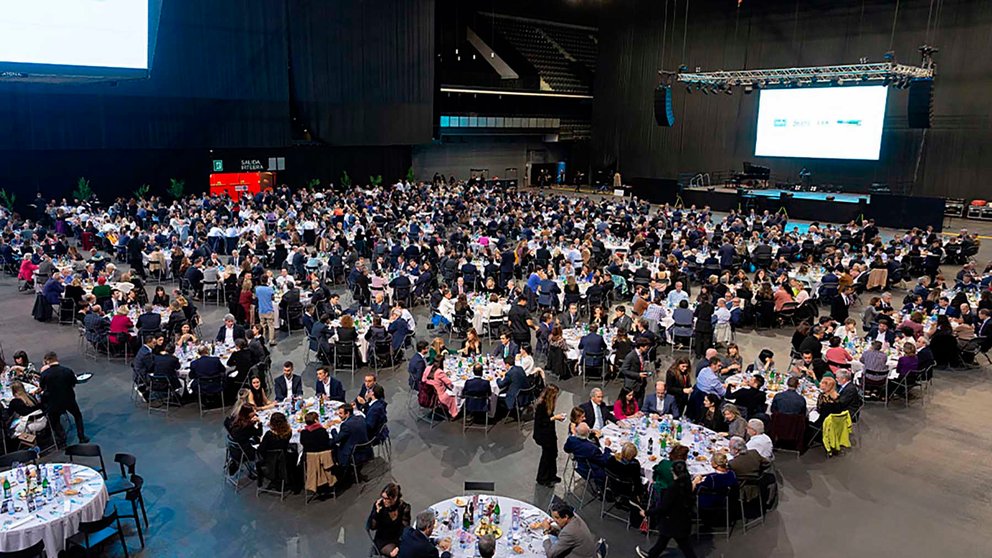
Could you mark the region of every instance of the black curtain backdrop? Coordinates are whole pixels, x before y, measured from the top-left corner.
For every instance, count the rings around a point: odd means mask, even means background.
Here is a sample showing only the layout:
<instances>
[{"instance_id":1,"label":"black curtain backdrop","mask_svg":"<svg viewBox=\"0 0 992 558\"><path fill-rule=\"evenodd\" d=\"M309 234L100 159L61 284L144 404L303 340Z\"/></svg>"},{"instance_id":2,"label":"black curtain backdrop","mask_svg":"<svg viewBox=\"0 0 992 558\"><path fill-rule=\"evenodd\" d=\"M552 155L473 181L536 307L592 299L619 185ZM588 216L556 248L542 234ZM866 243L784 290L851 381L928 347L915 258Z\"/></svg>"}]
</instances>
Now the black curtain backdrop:
<instances>
[{"instance_id":1,"label":"black curtain backdrop","mask_svg":"<svg viewBox=\"0 0 992 558\"><path fill-rule=\"evenodd\" d=\"M378 145L425 143L430 141L432 129L434 74L434 0L293 0L290 5L293 75L295 89L304 122L315 139L334 144L355 144Z\"/></svg>"},{"instance_id":2,"label":"black curtain backdrop","mask_svg":"<svg viewBox=\"0 0 992 558\"><path fill-rule=\"evenodd\" d=\"M406 145L430 141L433 81L433 0L284 0L263 2L248 0L211 0L207 2L163 2L150 79L89 84L20 84L0 81L0 162L5 170L1 187L32 196L37 189L54 194L71 191L78 176L90 177L94 188L102 197L129 192L144 182L162 190L170 177L186 179L188 187L206 187L210 149L283 149L303 139L302 130L308 128L322 156L299 160L313 169L289 168L289 175L338 177L341 171L394 175L410 166L409 147L396 151L373 149L371 160L381 160L382 169L321 165L320 158L357 157L355 150L332 151L325 147ZM380 158L383 154L400 154L395 162Z\"/></svg>"},{"instance_id":3,"label":"black curtain backdrop","mask_svg":"<svg viewBox=\"0 0 992 558\"><path fill-rule=\"evenodd\" d=\"M992 169L992 135L988 89L992 73L992 3L987 0L901 0L892 37L896 2L866 1L743 2L739 8L730 0L632 0L624 10L605 10L600 25L600 55L594 106L594 163L607 164L615 159L624 177L676 177L681 173L739 170L744 160L771 167L777 177L795 177L804 165L814 173L814 182L864 186L876 182L904 186L917 195L980 197L989 191L983 185ZM657 69L676 70L680 64L705 70L807 66L857 62L863 56L876 63L891 47L901 62L919 64L918 46L925 41L938 47L934 127L927 131L908 129L906 114L907 91L892 89L889 93L880 161L757 158L753 156L758 95L687 94L684 85L673 88L677 123L673 128L659 128L653 120L653 90L658 83ZM927 33L928 16L939 25ZM688 34L683 33L688 5Z\"/></svg>"}]
</instances>

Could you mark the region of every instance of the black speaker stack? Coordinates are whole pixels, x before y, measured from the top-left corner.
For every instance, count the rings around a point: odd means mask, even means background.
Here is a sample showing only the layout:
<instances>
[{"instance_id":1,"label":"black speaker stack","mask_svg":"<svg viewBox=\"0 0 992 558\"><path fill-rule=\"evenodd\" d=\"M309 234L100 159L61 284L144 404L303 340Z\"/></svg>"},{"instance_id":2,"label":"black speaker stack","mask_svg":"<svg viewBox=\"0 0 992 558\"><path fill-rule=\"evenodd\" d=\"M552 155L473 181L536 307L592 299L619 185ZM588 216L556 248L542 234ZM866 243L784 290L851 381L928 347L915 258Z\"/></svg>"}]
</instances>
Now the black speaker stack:
<instances>
[{"instance_id":1,"label":"black speaker stack","mask_svg":"<svg viewBox=\"0 0 992 558\"><path fill-rule=\"evenodd\" d=\"M918 129L921 128L930 128L932 124L933 114L933 79L916 79L910 82L907 109L908 124L910 128Z\"/></svg>"},{"instance_id":2,"label":"black speaker stack","mask_svg":"<svg viewBox=\"0 0 992 558\"><path fill-rule=\"evenodd\" d=\"M664 85L659 85L654 91L654 112L656 121L659 126L666 127L672 127L675 122L675 117L672 104L672 91L670 86Z\"/></svg>"}]
</instances>

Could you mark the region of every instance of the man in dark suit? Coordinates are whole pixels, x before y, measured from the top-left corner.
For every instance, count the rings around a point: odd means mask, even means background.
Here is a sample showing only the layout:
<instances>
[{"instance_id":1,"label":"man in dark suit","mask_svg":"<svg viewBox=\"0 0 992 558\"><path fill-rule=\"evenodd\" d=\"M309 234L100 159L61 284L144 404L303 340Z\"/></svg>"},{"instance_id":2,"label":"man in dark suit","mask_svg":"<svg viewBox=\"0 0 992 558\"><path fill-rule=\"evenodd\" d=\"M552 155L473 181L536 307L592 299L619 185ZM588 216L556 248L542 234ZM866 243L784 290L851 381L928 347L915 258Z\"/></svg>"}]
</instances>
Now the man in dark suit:
<instances>
[{"instance_id":1,"label":"man in dark suit","mask_svg":"<svg viewBox=\"0 0 992 558\"><path fill-rule=\"evenodd\" d=\"M664 380L658 380L655 385L655 393L645 395L643 403L640 409L645 415L670 415L674 418L678 419L681 415L679 407L674 396L666 393L666 385Z\"/></svg>"},{"instance_id":2,"label":"man in dark suit","mask_svg":"<svg viewBox=\"0 0 992 558\"><path fill-rule=\"evenodd\" d=\"M573 303L569 305L568 310L559 317L560 324L563 329L567 329L575 327L578 323L580 319L577 304Z\"/></svg>"},{"instance_id":3,"label":"man in dark suit","mask_svg":"<svg viewBox=\"0 0 992 558\"><path fill-rule=\"evenodd\" d=\"M515 358L519 351L519 345L510 338L509 333L505 332L500 333L499 343L495 345L495 346L491 352L491 357L503 359L508 365L513 365Z\"/></svg>"},{"instance_id":4,"label":"man in dark suit","mask_svg":"<svg viewBox=\"0 0 992 558\"><path fill-rule=\"evenodd\" d=\"M426 359L429 348L429 344L426 340L417 341L416 352L408 364L408 386L415 391L419 389L420 383L427 366Z\"/></svg>"},{"instance_id":5,"label":"man in dark suit","mask_svg":"<svg viewBox=\"0 0 992 558\"><path fill-rule=\"evenodd\" d=\"M236 323L235 317L231 314L226 314L224 318L224 324L219 329L215 339L217 343L233 346L238 339L245 339L245 329Z\"/></svg>"},{"instance_id":6,"label":"man in dark suit","mask_svg":"<svg viewBox=\"0 0 992 558\"><path fill-rule=\"evenodd\" d=\"M61 423L61 416L68 411L73 417L76 426L79 443L86 443L90 440L85 436L83 418L77 402L74 390L77 380L75 373L70 369L60 364L56 353L48 352L43 359L44 364L40 371L40 378L39 385L42 401L47 410L48 420L54 431L56 441L61 447L65 447L66 435Z\"/></svg>"},{"instance_id":7,"label":"man in dark suit","mask_svg":"<svg viewBox=\"0 0 992 558\"><path fill-rule=\"evenodd\" d=\"M189 377L193 382L194 390L199 390L199 380L213 380L217 378L223 379L226 374L226 369L219 357L210 354L210 347L203 346L198 349L198 358L191 362ZM219 393L219 391L210 393Z\"/></svg>"},{"instance_id":8,"label":"man in dark suit","mask_svg":"<svg viewBox=\"0 0 992 558\"><path fill-rule=\"evenodd\" d=\"M791 376L786 380L787 389L776 394L773 399L771 405L771 414L775 413L793 415L805 415L807 411L807 403L805 398L797 391L799 384L799 378L795 376Z\"/></svg>"},{"instance_id":9,"label":"man in dark suit","mask_svg":"<svg viewBox=\"0 0 992 558\"><path fill-rule=\"evenodd\" d=\"M866 340L869 341L880 341L891 346L895 339L895 332L890 328L890 324L887 318L883 318L878 321L870 330Z\"/></svg>"},{"instance_id":10,"label":"man in dark suit","mask_svg":"<svg viewBox=\"0 0 992 558\"><path fill-rule=\"evenodd\" d=\"M317 397L323 396L330 400L346 402L346 393L342 382L332 376L326 367L321 366L316 370L317 382L315 388Z\"/></svg>"},{"instance_id":11,"label":"man in dark suit","mask_svg":"<svg viewBox=\"0 0 992 558\"><path fill-rule=\"evenodd\" d=\"M476 398L472 400L466 399L465 404L465 410L470 413L480 413L489 411L489 399L492 394L492 388L491 383L483 378L483 367L480 363L473 366L473 377L466 381L465 385L462 391L462 395L465 399L469 397Z\"/></svg>"},{"instance_id":12,"label":"man in dark suit","mask_svg":"<svg viewBox=\"0 0 992 558\"><path fill-rule=\"evenodd\" d=\"M857 388L851 381L851 371L844 369L839 369L836 373L838 396L837 400L840 405L839 413L848 410L851 414L852 421L857 421L856 411L862 406L862 400Z\"/></svg>"},{"instance_id":13,"label":"man in dark suit","mask_svg":"<svg viewBox=\"0 0 992 558\"><path fill-rule=\"evenodd\" d=\"M591 429L586 423L580 423L575 430L575 434L568 437L563 447L564 451L572 455L576 464L576 469L579 474L593 482L597 487L601 487L605 476L605 468L607 461L612 454L608 440L603 442L607 447L600 449L599 445L590 439Z\"/></svg>"},{"instance_id":14,"label":"man in dark suit","mask_svg":"<svg viewBox=\"0 0 992 558\"><path fill-rule=\"evenodd\" d=\"M979 347L982 352L986 352L992 349L992 313L987 309L983 308L978 311L978 321L975 328L976 335L980 338L980 342Z\"/></svg>"},{"instance_id":15,"label":"man in dark suit","mask_svg":"<svg viewBox=\"0 0 992 558\"><path fill-rule=\"evenodd\" d=\"M248 348L248 342L244 339L237 339L235 342L235 349L228 358L227 367L235 369L236 375L232 380L232 383L239 385L246 379L252 366L256 365L260 361L256 361L252 353Z\"/></svg>"},{"instance_id":16,"label":"man in dark suit","mask_svg":"<svg viewBox=\"0 0 992 558\"><path fill-rule=\"evenodd\" d=\"M153 356L156 346L156 338L152 335L145 335L143 343L136 353L132 362L133 378L141 390L147 383L147 376L154 371L154 360Z\"/></svg>"},{"instance_id":17,"label":"man in dark suit","mask_svg":"<svg viewBox=\"0 0 992 558\"><path fill-rule=\"evenodd\" d=\"M407 300L411 291L411 283L408 277L404 274L399 274L389 282L389 286L393 289L393 301Z\"/></svg>"},{"instance_id":18,"label":"man in dark suit","mask_svg":"<svg viewBox=\"0 0 992 558\"><path fill-rule=\"evenodd\" d=\"M388 421L387 412L387 403L384 398L384 389L381 385L375 384L367 393L364 399L368 402L365 407L365 420L368 438L376 445L388 438L389 434L388 429L386 426Z\"/></svg>"},{"instance_id":19,"label":"man in dark suit","mask_svg":"<svg viewBox=\"0 0 992 558\"><path fill-rule=\"evenodd\" d=\"M350 469L351 462L353 455L357 463L361 463L371 458L371 448L367 448L356 454L356 447L369 441L367 429L364 419L354 414L351 405L343 405L337 409L338 416L342 421L337 431L332 434L330 441L335 451L334 455L335 467L343 471Z\"/></svg>"},{"instance_id":20,"label":"man in dark suit","mask_svg":"<svg viewBox=\"0 0 992 558\"><path fill-rule=\"evenodd\" d=\"M603 428L607 423L613 423L617 422L609 406L604 403L604 395L602 389L598 388L593 388L590 393L590 400L580 405L585 417L583 422L591 429L597 432Z\"/></svg>"},{"instance_id":21,"label":"man in dark suit","mask_svg":"<svg viewBox=\"0 0 992 558\"><path fill-rule=\"evenodd\" d=\"M292 361L286 361L283 365L283 375L274 380L274 398L276 402L280 402L290 397L302 397L303 393L301 377L294 374L294 365Z\"/></svg>"},{"instance_id":22,"label":"man in dark suit","mask_svg":"<svg viewBox=\"0 0 992 558\"><path fill-rule=\"evenodd\" d=\"M167 346L163 343L157 343L155 347L155 352L153 355L153 371L156 376L168 379L171 389L177 392L182 388L182 384L178 374L181 365L179 360L170 349L172 348Z\"/></svg>"},{"instance_id":23,"label":"man in dark suit","mask_svg":"<svg viewBox=\"0 0 992 558\"><path fill-rule=\"evenodd\" d=\"M450 558L451 538L441 539L438 544L442 549L441 553L431 540L436 520L435 512L429 509L417 514L414 525L405 527L399 542L399 551L395 558Z\"/></svg>"},{"instance_id":24,"label":"man in dark suit","mask_svg":"<svg viewBox=\"0 0 992 558\"><path fill-rule=\"evenodd\" d=\"M519 405L523 406L529 403L529 401L523 401L520 396L520 392L528 388L530 384L525 372L522 367L513 365L509 368L500 379L497 380L497 386L505 396L505 402L508 410L513 410Z\"/></svg>"},{"instance_id":25,"label":"man in dark suit","mask_svg":"<svg viewBox=\"0 0 992 558\"><path fill-rule=\"evenodd\" d=\"M731 459L730 464L730 468L736 475L738 479L745 480L756 480L764 469L770 465L770 462L766 459L755 449L748 449L746 443L743 438L737 437L733 437L729 442L730 455Z\"/></svg>"},{"instance_id":26,"label":"man in dark suit","mask_svg":"<svg viewBox=\"0 0 992 558\"><path fill-rule=\"evenodd\" d=\"M143 336L158 332L161 328L161 315L153 311L153 308L151 304L145 304L143 313L139 315L136 324L139 334Z\"/></svg>"},{"instance_id":27,"label":"man in dark suit","mask_svg":"<svg viewBox=\"0 0 992 558\"><path fill-rule=\"evenodd\" d=\"M627 332L631 332L633 325L631 318L626 315L626 309L622 304L616 307L614 318L612 320L611 325L619 330L622 329Z\"/></svg>"},{"instance_id":28,"label":"man in dark suit","mask_svg":"<svg viewBox=\"0 0 992 558\"><path fill-rule=\"evenodd\" d=\"M391 350L395 353L399 353L402 349L406 338L410 330L407 322L402 318L402 314L398 309L394 309L390 316L391 322L387 329L387 333L391 334Z\"/></svg>"},{"instance_id":29,"label":"man in dark suit","mask_svg":"<svg viewBox=\"0 0 992 558\"><path fill-rule=\"evenodd\" d=\"M636 349L627 354L620 368L620 373L623 378L624 387L634 392L636 399L642 399L645 391L648 374L645 365L647 361L647 352L650 347L649 343L644 338L637 341Z\"/></svg>"},{"instance_id":30,"label":"man in dark suit","mask_svg":"<svg viewBox=\"0 0 992 558\"><path fill-rule=\"evenodd\" d=\"M538 287L538 305L545 307L558 308L559 294L561 290L557 282L547 278L543 272L538 272L542 278Z\"/></svg>"},{"instance_id":31,"label":"man in dark suit","mask_svg":"<svg viewBox=\"0 0 992 558\"><path fill-rule=\"evenodd\" d=\"M590 368L601 367L604 361L607 347L604 338L595 331L591 331L581 338L578 347L582 354L582 360L585 366Z\"/></svg>"},{"instance_id":32,"label":"man in dark suit","mask_svg":"<svg viewBox=\"0 0 992 558\"><path fill-rule=\"evenodd\" d=\"M189 287L194 296L202 291L202 287L204 275L202 269L203 264L202 259L198 259L194 264L187 269L184 278L189 283Z\"/></svg>"},{"instance_id":33,"label":"man in dark suit","mask_svg":"<svg viewBox=\"0 0 992 558\"><path fill-rule=\"evenodd\" d=\"M749 377L747 385L726 394L724 399L735 403L738 407L746 410L746 414L749 419L760 413L765 413L767 409L767 404L766 393L761 390L764 383L764 379L761 375L755 374Z\"/></svg>"},{"instance_id":34,"label":"man in dark suit","mask_svg":"<svg viewBox=\"0 0 992 558\"><path fill-rule=\"evenodd\" d=\"M300 302L300 290L295 286L295 282L291 280L287 280L285 283L287 290L283 295L279 305L284 310L290 307L298 305Z\"/></svg>"},{"instance_id":35,"label":"man in dark suit","mask_svg":"<svg viewBox=\"0 0 992 558\"><path fill-rule=\"evenodd\" d=\"M808 352L813 354L814 358L822 358L822 341L824 334L822 326L814 326L809 335L802 341L797 349L799 353Z\"/></svg>"}]
</instances>

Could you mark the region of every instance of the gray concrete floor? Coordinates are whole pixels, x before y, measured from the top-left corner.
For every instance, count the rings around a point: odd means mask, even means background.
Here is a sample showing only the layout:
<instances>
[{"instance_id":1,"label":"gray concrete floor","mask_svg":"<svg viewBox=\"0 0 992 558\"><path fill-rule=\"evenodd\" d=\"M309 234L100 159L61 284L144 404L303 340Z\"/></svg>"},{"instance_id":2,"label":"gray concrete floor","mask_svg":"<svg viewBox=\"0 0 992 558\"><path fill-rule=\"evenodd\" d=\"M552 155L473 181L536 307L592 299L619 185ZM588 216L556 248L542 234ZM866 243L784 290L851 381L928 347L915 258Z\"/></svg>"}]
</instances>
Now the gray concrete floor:
<instances>
[{"instance_id":1,"label":"gray concrete floor","mask_svg":"<svg viewBox=\"0 0 992 558\"><path fill-rule=\"evenodd\" d=\"M34 322L29 316L34 297L17 294L14 279L0 279L0 331L6 356L22 348L38 363L44 350L57 350L65 365L96 376L77 390L90 437L101 446L108 462L115 452L126 451L138 456L138 472L146 479L145 492L151 524L144 556L295 556L365 557L368 547L363 523L381 485L392 478L401 483L415 511L460 492L464 480L494 480L499 493L546 507L551 492L533 482L539 452L526 425L522 435L515 424L499 424L486 436L480 431L461 432L459 424L443 424L431 430L408 413L405 364L380 376L387 393L394 456L389 472L371 481L364 492L353 486L338 499L304 505L301 495L283 501L268 495L256 498L252 487L236 494L222 479L224 433L218 412L200 419L194 405L173 413L169 418L134 407L129 398L131 371L124 364L83 359L78 352L75 328ZM870 405L864 414L860 444L839 458L828 459L816 449L801 457L779 455L777 465L782 481L780 506L769 514L764 524L744 534L738 528L730 539L702 537L696 551L705 556L761 557L772 556L992 556L992 496L992 467L987 460L992 448L992 396L988 366L971 371L938 373L932 394L925 407L915 400L910 407ZM598 505L581 511L595 533L611 541L611 556L628 558L644 538L613 520L600 521ZM747 361L763 346L786 355L790 331L737 334ZM277 346L272 361L293 360L302 368L303 336L297 333ZM564 381L559 410L565 411L586 397L579 380ZM210 306L204 309L204 334L213 335L224 311ZM314 365L303 371L308 394L313 392ZM352 397L362 378L341 377ZM427 335L423 313L418 312L419 338ZM979 261L988 261L992 245L987 239ZM970 230L988 231L990 227L967 221ZM127 538L133 552L139 549L136 535ZM606 389L612 398L619 389L616 382ZM109 555L121 555L118 547L107 550ZM674 544L668 555L679 556ZM955 219L952 231L963 226Z\"/></svg>"}]
</instances>

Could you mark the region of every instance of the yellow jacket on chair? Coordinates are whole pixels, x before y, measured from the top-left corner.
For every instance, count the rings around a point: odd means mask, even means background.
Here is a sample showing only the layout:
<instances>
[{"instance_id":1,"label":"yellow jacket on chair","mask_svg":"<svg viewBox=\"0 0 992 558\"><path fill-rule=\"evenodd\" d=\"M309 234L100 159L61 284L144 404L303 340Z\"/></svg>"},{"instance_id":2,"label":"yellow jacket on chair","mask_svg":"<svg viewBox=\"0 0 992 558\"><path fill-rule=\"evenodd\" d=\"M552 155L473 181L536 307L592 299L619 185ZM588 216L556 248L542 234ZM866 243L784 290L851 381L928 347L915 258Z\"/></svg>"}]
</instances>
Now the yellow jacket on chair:
<instances>
[{"instance_id":1,"label":"yellow jacket on chair","mask_svg":"<svg viewBox=\"0 0 992 558\"><path fill-rule=\"evenodd\" d=\"M827 452L838 451L843 447L851 448L850 435L852 424L851 416L849 410L842 413L833 413L824 418L822 433L822 439L824 447Z\"/></svg>"}]
</instances>

